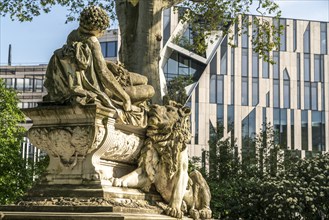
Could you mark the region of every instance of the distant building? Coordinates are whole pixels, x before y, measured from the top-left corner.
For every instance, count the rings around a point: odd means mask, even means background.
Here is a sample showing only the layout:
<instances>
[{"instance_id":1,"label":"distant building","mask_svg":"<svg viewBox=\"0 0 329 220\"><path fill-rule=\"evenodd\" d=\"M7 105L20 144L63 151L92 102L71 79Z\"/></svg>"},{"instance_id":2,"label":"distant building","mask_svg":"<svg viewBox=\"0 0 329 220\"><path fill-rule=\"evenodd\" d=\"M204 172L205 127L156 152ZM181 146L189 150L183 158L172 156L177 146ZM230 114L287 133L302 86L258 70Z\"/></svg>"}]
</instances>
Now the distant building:
<instances>
[{"instance_id":1,"label":"distant building","mask_svg":"<svg viewBox=\"0 0 329 220\"><path fill-rule=\"evenodd\" d=\"M193 34L188 24L182 24L179 20L180 13L175 13L173 9L168 9L163 12L163 37L160 66L159 70L163 80L169 81L179 75L191 75L196 82L190 86L188 104L192 108L191 127L193 137L189 146L190 156L203 156L203 150L209 150L208 143L211 129L219 120L225 128L224 137L236 138L237 150L242 157L250 146L248 139L255 136L262 128L263 123L270 122L279 133L280 144L300 157L310 157L314 153L329 152L329 115L329 52L328 37L329 33L328 22L311 21L291 19L284 19L276 20L268 18L275 25L284 24L285 28L281 36L281 45L279 49L270 53L276 63L272 65L266 62L252 50L251 37L246 34L238 35L235 31L238 27L232 27L234 43L238 46L234 48L228 44L228 37L220 35L208 41L208 47L205 54L201 56L185 48L186 41L193 45ZM33 107L45 93L42 84L46 66L16 67L0 67L0 77L5 78L7 85L20 91L21 107ZM108 30L104 36L100 39L102 51L105 58L111 60L118 60L118 52L120 39L119 30ZM250 35L254 27L250 26L245 29ZM254 16L247 16L250 22ZM181 40L184 39L184 45Z\"/></svg>"},{"instance_id":2,"label":"distant building","mask_svg":"<svg viewBox=\"0 0 329 220\"><path fill-rule=\"evenodd\" d=\"M177 33L191 41L191 32L189 27L177 22L179 14L175 13L171 10L166 10L164 14L164 36L168 36L167 31L171 33L164 47L166 56L163 67L163 71L167 81L178 75L193 75L197 81L189 101L192 111L192 133L194 137L190 145L190 155L201 156L203 149L208 151L208 142L210 135L211 127L215 127L218 120L225 128L224 137L236 138L239 155L243 157L245 152L251 147L248 139L261 131L263 123L270 122L279 133L279 140L280 144L300 157L309 157L316 153L329 152L329 67L328 44L329 26L327 22L312 21L291 19L278 19L266 18L277 26L281 24L285 26L281 37L281 44L277 51L269 52L276 64L271 65L263 60L259 55L252 50L251 38L247 33L240 36L236 33L237 27L231 27L233 32L233 40L237 47L233 48L228 43L228 36L222 36L209 45L205 58L183 48L177 38ZM250 35L255 27L243 27ZM250 23L254 16L246 16ZM183 32L176 29L183 29Z\"/></svg>"},{"instance_id":3,"label":"distant building","mask_svg":"<svg viewBox=\"0 0 329 220\"><path fill-rule=\"evenodd\" d=\"M27 65L25 66L0 66L0 78L3 78L5 82L7 88L11 88L15 89L18 93L18 97L20 101L19 106L21 108L29 108L37 106L37 103L42 101L42 97L48 93L43 86L47 65ZM27 138L25 138L22 144L22 157L25 159L30 159L34 161L37 161L41 152L31 144ZM27 117L26 122L23 126L27 129L32 126L32 121Z\"/></svg>"}]
</instances>

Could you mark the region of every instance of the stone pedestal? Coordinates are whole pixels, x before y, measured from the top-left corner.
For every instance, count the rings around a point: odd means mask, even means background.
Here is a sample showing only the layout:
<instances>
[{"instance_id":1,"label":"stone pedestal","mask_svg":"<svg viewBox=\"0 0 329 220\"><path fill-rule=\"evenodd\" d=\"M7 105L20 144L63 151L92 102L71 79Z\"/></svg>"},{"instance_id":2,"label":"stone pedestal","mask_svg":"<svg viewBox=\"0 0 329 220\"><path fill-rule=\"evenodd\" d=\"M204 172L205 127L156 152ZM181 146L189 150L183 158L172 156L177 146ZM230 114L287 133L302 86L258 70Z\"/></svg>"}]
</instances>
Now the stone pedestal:
<instances>
[{"instance_id":1,"label":"stone pedestal","mask_svg":"<svg viewBox=\"0 0 329 220\"><path fill-rule=\"evenodd\" d=\"M138 158L145 136L145 129L118 123L116 123L116 111L94 104L93 105L57 106L46 105L24 110L25 114L33 120L33 125L28 131L28 136L32 144L49 154L50 160L47 172L41 182L30 190L24 198L15 205L11 206L0 206L0 210L7 215L6 219L24 219L24 214L16 213L26 213L25 219L62 219L101 219L106 216L99 214L97 218L82 213L88 211L97 213L113 213L106 219L122 219L128 213L159 214L163 211L157 204L163 199L154 191L150 193L145 193L137 189L131 189L111 186L113 178L118 178L133 171L136 167ZM66 212L79 212L82 218L64 217ZM113 212L121 213L119 216ZM45 214L34 214L41 212ZM139 216L140 219L147 219Z\"/></svg>"},{"instance_id":2,"label":"stone pedestal","mask_svg":"<svg viewBox=\"0 0 329 220\"><path fill-rule=\"evenodd\" d=\"M115 123L116 111L95 105L55 106L43 106L24 110L24 113L33 120L33 125L28 132L28 136L32 144L44 151L49 155L50 161L46 177L45 184L51 185L56 184L70 184L74 185L87 184L95 184L99 183L103 186L111 185L111 179L114 177L119 177L133 170L136 164L138 155L143 144L145 133L145 129Z\"/></svg>"}]
</instances>

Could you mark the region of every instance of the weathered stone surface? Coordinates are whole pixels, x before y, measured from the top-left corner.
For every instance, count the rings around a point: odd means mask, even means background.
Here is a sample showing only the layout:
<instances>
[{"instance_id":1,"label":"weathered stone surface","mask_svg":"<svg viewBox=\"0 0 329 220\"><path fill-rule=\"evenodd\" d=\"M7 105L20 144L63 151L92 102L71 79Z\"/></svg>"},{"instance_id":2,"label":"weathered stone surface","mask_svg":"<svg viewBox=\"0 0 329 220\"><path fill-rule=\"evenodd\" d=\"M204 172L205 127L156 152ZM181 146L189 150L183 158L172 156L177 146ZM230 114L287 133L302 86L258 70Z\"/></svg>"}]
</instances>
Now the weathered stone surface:
<instances>
[{"instance_id":1,"label":"weathered stone surface","mask_svg":"<svg viewBox=\"0 0 329 220\"><path fill-rule=\"evenodd\" d=\"M47 153L50 158L50 162L47 172L45 182L48 184L81 184L85 182L102 182L106 185L111 185L111 179L125 174L132 170L137 161L139 153L143 143L143 133L145 130L140 128L140 134L135 134L130 131L130 127L122 124L120 128L127 127L122 131L114 126L116 118L116 112L110 109L94 104L91 105L55 106L45 106L29 109L25 109L24 113L33 120L33 125L28 132L28 136L33 144Z\"/></svg>"},{"instance_id":2,"label":"weathered stone surface","mask_svg":"<svg viewBox=\"0 0 329 220\"><path fill-rule=\"evenodd\" d=\"M152 107L149 113L149 119L147 133L147 137L139 161L139 166L137 169L125 176L114 180L114 185L118 186L140 188L148 190L152 183L163 198L169 205L164 208L166 214L180 219L184 215L183 211L186 212L195 219L211 219L210 201L211 197L209 187L200 173L194 170L189 176L187 172L188 162L188 157L186 144L190 141L190 124L189 120L190 110L187 108L173 102L166 106L160 106L156 105ZM183 206L185 210L181 210Z\"/></svg>"},{"instance_id":3,"label":"weathered stone surface","mask_svg":"<svg viewBox=\"0 0 329 220\"><path fill-rule=\"evenodd\" d=\"M147 79L141 75L127 71L122 66L105 61L102 55L100 45L96 37L101 35L108 22L108 18L104 10L94 6L89 6L82 11L79 28L71 32L64 47L55 51L47 68L45 86L49 93L44 98L45 102L36 108L24 110L25 114L33 120L33 125L27 133L32 144L49 154L50 161L45 177L41 183L33 188L25 197L14 206L2 207L7 210L5 219L41 219L45 218L60 219L102 219L107 211L126 213L144 213L137 215L128 214L120 215L107 214L108 219L147 219L145 213L158 214L163 212L176 218L182 218L185 213L196 219L211 219L209 187L200 173L196 171L188 175L188 157L186 144L190 141L190 109L174 102L164 106L148 106L146 101L154 95L154 89L147 84ZM80 213L84 208L101 214L99 216ZM79 212L74 216L62 214L61 207L68 212ZM19 215L18 211L25 211L27 216ZM16 214L8 211L17 210ZM151 189L155 189L161 196L156 193ZM167 216L162 219L172 219ZM163 218L159 215L155 217Z\"/></svg>"}]
</instances>

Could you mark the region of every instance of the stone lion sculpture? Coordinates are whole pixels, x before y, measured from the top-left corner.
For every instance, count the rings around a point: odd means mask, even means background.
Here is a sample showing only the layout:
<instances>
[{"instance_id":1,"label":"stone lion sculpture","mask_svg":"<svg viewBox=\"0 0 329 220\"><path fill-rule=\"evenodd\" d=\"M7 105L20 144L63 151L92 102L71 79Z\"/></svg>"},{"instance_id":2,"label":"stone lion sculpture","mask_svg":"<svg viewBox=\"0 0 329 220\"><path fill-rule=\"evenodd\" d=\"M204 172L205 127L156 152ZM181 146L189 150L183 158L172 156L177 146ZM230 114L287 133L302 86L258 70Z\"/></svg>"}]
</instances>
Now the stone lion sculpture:
<instances>
[{"instance_id":1,"label":"stone lion sculpture","mask_svg":"<svg viewBox=\"0 0 329 220\"><path fill-rule=\"evenodd\" d=\"M150 109L148 122L147 137L139 159L138 168L134 171L121 178L115 178L112 185L133 188L140 188L148 192L152 183L168 205L165 211L166 214L177 218L182 218L184 212L188 211L191 217L195 219L206 219L211 218L210 201L211 197L209 188L206 182L202 176L198 171L194 171L188 175L188 161L187 144L191 137L189 115L190 117L190 109L174 102L170 102L169 105L163 106L155 105Z\"/></svg>"}]
</instances>

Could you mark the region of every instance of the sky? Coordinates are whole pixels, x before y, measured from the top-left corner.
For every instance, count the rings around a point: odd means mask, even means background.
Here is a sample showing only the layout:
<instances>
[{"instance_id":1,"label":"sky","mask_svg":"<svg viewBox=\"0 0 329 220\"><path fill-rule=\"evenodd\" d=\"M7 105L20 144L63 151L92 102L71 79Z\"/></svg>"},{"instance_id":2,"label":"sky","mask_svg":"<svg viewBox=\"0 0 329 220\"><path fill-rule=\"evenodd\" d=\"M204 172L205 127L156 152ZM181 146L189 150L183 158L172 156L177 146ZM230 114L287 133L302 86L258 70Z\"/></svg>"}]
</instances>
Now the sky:
<instances>
[{"instance_id":1,"label":"sky","mask_svg":"<svg viewBox=\"0 0 329 220\"><path fill-rule=\"evenodd\" d=\"M54 50L62 47L66 40L67 35L74 29L78 27L78 22L71 22L65 25L66 16L67 12L65 8L57 6L52 9L51 12L34 18L32 22L26 22L12 21L8 16L4 17L0 17L0 65L7 65L9 44L12 44L12 65L26 65L47 64ZM324 21L329 22L329 0L273 0L279 4L283 18L289 18Z\"/></svg>"}]
</instances>

